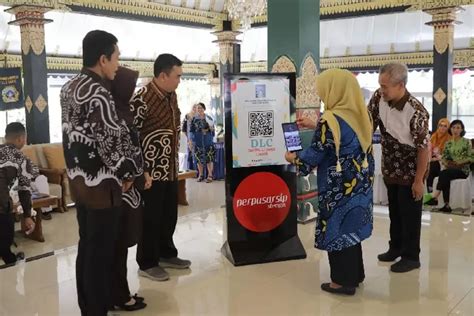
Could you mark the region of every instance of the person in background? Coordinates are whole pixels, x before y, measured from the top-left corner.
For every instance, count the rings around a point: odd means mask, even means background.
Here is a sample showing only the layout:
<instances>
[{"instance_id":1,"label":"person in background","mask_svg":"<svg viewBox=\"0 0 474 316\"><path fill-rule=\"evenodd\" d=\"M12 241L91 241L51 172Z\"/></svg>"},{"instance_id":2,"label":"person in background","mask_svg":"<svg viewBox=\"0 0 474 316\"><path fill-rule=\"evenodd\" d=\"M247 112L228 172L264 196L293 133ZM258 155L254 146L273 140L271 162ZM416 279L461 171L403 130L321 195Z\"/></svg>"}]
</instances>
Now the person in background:
<instances>
[{"instance_id":1,"label":"person in background","mask_svg":"<svg viewBox=\"0 0 474 316\"><path fill-rule=\"evenodd\" d=\"M432 199L428 203L432 205L437 205L438 203L437 199L441 193L443 194L444 206L439 210L447 213L453 212L449 204L450 198L450 181L457 179L465 179L469 177L470 173L470 165L474 160L471 142L468 138L464 138L465 132L465 128L463 122L460 120L455 120L451 122L449 129L449 134L452 135L452 139L446 142L442 157L442 162L445 167L445 169L440 172L437 186L432 195ZM429 203L433 201L435 203Z\"/></svg>"},{"instance_id":2,"label":"person in background","mask_svg":"<svg viewBox=\"0 0 474 316\"><path fill-rule=\"evenodd\" d=\"M441 170L440 162L446 143L451 137L449 130L449 126L450 124L448 118L444 118L439 120L437 130L432 134L431 139L431 158L428 178L427 179L427 184L428 192L432 192L433 181L435 177L438 177Z\"/></svg>"},{"instance_id":3,"label":"person in background","mask_svg":"<svg viewBox=\"0 0 474 316\"><path fill-rule=\"evenodd\" d=\"M338 69L331 69L323 72L317 79L318 94L325 105L325 110L317 126L307 118L296 121L300 127L316 128L311 146L298 153L287 152L285 157L287 161L296 165L300 174L306 175L318 167L319 215L317 219L315 247L327 251L331 272L331 283L321 283L321 289L329 293L354 295L359 284L364 281L365 277L361 243L371 235L373 227L373 191L372 182L374 174L374 162L372 154L372 124L358 82L350 71Z\"/></svg>"},{"instance_id":4,"label":"person in background","mask_svg":"<svg viewBox=\"0 0 474 316\"><path fill-rule=\"evenodd\" d=\"M31 182L39 174L39 170L31 162L20 150L26 143L26 131L24 125L18 122L14 122L7 125L5 132L5 144L0 145L0 256L6 264L14 264L16 261L24 258L24 253L15 254L11 251L14 235L14 220L12 212L13 207L10 195L10 190L17 179L18 181L18 192L19 200L23 210L23 215L28 234L32 233L35 227L35 223L31 217Z\"/></svg>"},{"instance_id":5,"label":"person in background","mask_svg":"<svg viewBox=\"0 0 474 316\"><path fill-rule=\"evenodd\" d=\"M143 204L139 190L148 189L149 187L144 188L144 176L138 174L132 186L128 191L123 193L118 236L116 244L116 248L115 259L113 263L113 275L111 279L111 297L110 310L115 310L134 311L143 309L148 305L144 303L144 298L136 294L132 296L129 289L127 278L127 268L128 248L136 245L140 234L143 208ZM137 131L133 124L133 113L131 112L129 102L134 92L139 74L138 72L124 67L119 67L114 79L111 83L111 93L114 100L117 113L119 118L124 120L130 132L131 141L136 147L140 148L139 136ZM135 163L143 169L143 159L142 155L137 155Z\"/></svg>"},{"instance_id":6,"label":"person in background","mask_svg":"<svg viewBox=\"0 0 474 316\"><path fill-rule=\"evenodd\" d=\"M187 169L190 170L195 170L196 168L194 163L193 152L192 135L190 131L191 127L191 123L193 119L197 112L197 104L194 104L192 107L190 112L186 114L182 124L182 132L186 135L187 141Z\"/></svg>"},{"instance_id":7,"label":"person in background","mask_svg":"<svg viewBox=\"0 0 474 316\"><path fill-rule=\"evenodd\" d=\"M409 93L406 87L408 78L408 71L407 66L399 63L391 63L381 67L379 71L379 80L380 88L375 92L370 101L368 107L374 122L374 131L378 126L381 132L382 158L382 173L387 189L389 204L390 230L390 239L388 251L378 255L378 260L384 262L392 262L401 256L401 260L391 265L390 270L397 273L407 272L420 267L420 247L421 221L424 187L424 180L427 172L429 161L429 114L421 103Z\"/></svg>"},{"instance_id":8,"label":"person in background","mask_svg":"<svg viewBox=\"0 0 474 316\"><path fill-rule=\"evenodd\" d=\"M190 130L193 149L193 155L198 168L199 175L198 182L203 181L205 174L204 167L207 167L207 177L206 182L209 183L213 181L213 163L215 159L215 149L213 141L214 137L214 124L212 118L205 114L206 106L202 103L198 103L196 108L197 112L192 121Z\"/></svg>"},{"instance_id":9,"label":"person in background","mask_svg":"<svg viewBox=\"0 0 474 316\"><path fill-rule=\"evenodd\" d=\"M47 177L43 175L39 175L31 184L32 188L32 192L37 194L49 196L50 194L49 186ZM42 207L41 210L42 210L41 215L42 220L51 220L52 218L52 210L53 210L51 206L47 206L49 207Z\"/></svg>"}]
</instances>

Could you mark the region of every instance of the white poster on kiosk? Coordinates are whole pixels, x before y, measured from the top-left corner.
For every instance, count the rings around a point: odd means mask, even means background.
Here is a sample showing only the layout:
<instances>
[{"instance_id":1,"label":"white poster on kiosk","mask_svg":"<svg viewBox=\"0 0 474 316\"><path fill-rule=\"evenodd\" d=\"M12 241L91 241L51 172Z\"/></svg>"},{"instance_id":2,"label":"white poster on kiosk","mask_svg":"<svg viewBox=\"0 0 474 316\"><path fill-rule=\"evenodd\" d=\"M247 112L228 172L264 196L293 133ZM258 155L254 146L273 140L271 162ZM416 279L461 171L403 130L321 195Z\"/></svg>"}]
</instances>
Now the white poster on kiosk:
<instances>
[{"instance_id":1,"label":"white poster on kiosk","mask_svg":"<svg viewBox=\"0 0 474 316\"><path fill-rule=\"evenodd\" d=\"M234 168L274 165L283 165L287 163L284 157L286 150L282 128L282 124L290 121L290 102L289 79L275 78L262 79L236 80L231 81L232 127L232 141L233 163Z\"/></svg>"}]
</instances>

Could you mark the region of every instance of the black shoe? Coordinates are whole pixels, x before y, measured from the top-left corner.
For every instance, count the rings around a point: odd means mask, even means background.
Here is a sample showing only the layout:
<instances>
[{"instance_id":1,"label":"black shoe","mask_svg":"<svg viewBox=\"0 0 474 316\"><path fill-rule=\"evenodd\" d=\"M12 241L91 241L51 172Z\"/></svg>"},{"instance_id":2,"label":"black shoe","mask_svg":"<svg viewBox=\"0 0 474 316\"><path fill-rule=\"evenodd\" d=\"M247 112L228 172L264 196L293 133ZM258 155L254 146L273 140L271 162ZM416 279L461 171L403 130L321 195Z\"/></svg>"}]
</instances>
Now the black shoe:
<instances>
[{"instance_id":1,"label":"black shoe","mask_svg":"<svg viewBox=\"0 0 474 316\"><path fill-rule=\"evenodd\" d=\"M396 260L401 255L399 251L391 250L390 249L386 252L378 255L378 260L384 262L391 262Z\"/></svg>"},{"instance_id":2,"label":"black shoe","mask_svg":"<svg viewBox=\"0 0 474 316\"><path fill-rule=\"evenodd\" d=\"M24 252L18 252L17 254L11 253L7 255L4 255L2 258L5 263L5 266L3 267L7 267L15 265L17 262L25 259L25 255Z\"/></svg>"},{"instance_id":3,"label":"black shoe","mask_svg":"<svg viewBox=\"0 0 474 316\"><path fill-rule=\"evenodd\" d=\"M446 213L450 213L452 212L452 208L451 210L450 206L446 205L440 209L440 212Z\"/></svg>"},{"instance_id":4,"label":"black shoe","mask_svg":"<svg viewBox=\"0 0 474 316\"><path fill-rule=\"evenodd\" d=\"M52 218L51 212L46 212L48 213L42 213L42 217L41 215L42 220L51 220Z\"/></svg>"},{"instance_id":5,"label":"black shoe","mask_svg":"<svg viewBox=\"0 0 474 316\"><path fill-rule=\"evenodd\" d=\"M401 273L408 272L412 270L420 268L420 262L406 259L401 259L401 260L391 266L391 271L397 273Z\"/></svg>"},{"instance_id":6,"label":"black shoe","mask_svg":"<svg viewBox=\"0 0 474 316\"><path fill-rule=\"evenodd\" d=\"M339 288L334 288L330 287L330 283L324 283L322 284L321 285L321 289L324 291L335 294L339 294L350 295L350 296L354 295L356 291L354 287L351 287L343 286Z\"/></svg>"},{"instance_id":7,"label":"black shoe","mask_svg":"<svg viewBox=\"0 0 474 316\"><path fill-rule=\"evenodd\" d=\"M135 311L143 309L148 305L142 301L136 300L134 301L136 302L132 305L128 305L124 304L112 307L112 309L109 308L110 311L118 310L127 311Z\"/></svg>"},{"instance_id":8,"label":"black shoe","mask_svg":"<svg viewBox=\"0 0 474 316\"><path fill-rule=\"evenodd\" d=\"M432 199L426 202L425 204L427 205L434 206L438 205L438 200L436 198L432 198Z\"/></svg>"},{"instance_id":9,"label":"black shoe","mask_svg":"<svg viewBox=\"0 0 474 316\"><path fill-rule=\"evenodd\" d=\"M144 302L144 297L138 296L138 294L136 293L130 298L132 298L137 302Z\"/></svg>"}]
</instances>

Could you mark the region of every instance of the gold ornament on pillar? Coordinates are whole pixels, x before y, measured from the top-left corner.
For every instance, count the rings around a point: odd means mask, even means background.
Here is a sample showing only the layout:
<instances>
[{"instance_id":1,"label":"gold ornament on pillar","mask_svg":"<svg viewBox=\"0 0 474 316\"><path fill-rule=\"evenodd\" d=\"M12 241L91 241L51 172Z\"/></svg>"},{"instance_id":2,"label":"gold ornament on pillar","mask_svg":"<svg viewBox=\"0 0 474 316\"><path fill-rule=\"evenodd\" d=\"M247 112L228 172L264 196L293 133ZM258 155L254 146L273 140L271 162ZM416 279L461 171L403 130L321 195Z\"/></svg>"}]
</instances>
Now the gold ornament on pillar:
<instances>
[{"instance_id":1,"label":"gold ornament on pillar","mask_svg":"<svg viewBox=\"0 0 474 316\"><path fill-rule=\"evenodd\" d=\"M278 73L292 72L296 73L296 67L292 60L290 60L290 58L286 56L280 56L277 60L272 67L272 68L271 72Z\"/></svg>"},{"instance_id":2,"label":"gold ornament on pillar","mask_svg":"<svg viewBox=\"0 0 474 316\"><path fill-rule=\"evenodd\" d=\"M227 63L232 64L233 62L233 47L231 43L219 43L219 59L221 64L225 64Z\"/></svg>"},{"instance_id":3,"label":"gold ornament on pillar","mask_svg":"<svg viewBox=\"0 0 474 316\"><path fill-rule=\"evenodd\" d=\"M436 101L440 106L444 100L445 100L447 96L446 94L440 86L434 95L434 97Z\"/></svg>"},{"instance_id":4,"label":"gold ornament on pillar","mask_svg":"<svg viewBox=\"0 0 474 316\"><path fill-rule=\"evenodd\" d=\"M452 6L450 7L444 7L437 9L426 10L424 11L432 16L432 20L425 25L433 26L434 30L434 47L435 51L439 54L444 54L448 48L450 53L452 53L454 48L454 24L458 24L462 23L456 20L456 14L460 11L465 9L457 6Z\"/></svg>"},{"instance_id":5,"label":"gold ornament on pillar","mask_svg":"<svg viewBox=\"0 0 474 316\"><path fill-rule=\"evenodd\" d=\"M440 54L443 54L449 47L449 50L452 54L454 43L453 45L454 33L454 28L451 24L446 26L440 26L442 27L435 26L434 35L434 47L436 51Z\"/></svg>"},{"instance_id":6,"label":"gold ornament on pillar","mask_svg":"<svg viewBox=\"0 0 474 316\"><path fill-rule=\"evenodd\" d=\"M218 31L212 33L217 36L217 40L213 41L213 43L217 43L219 46L219 59L221 64L227 64L225 63L233 64L234 60L233 57L234 54L233 45L242 42L239 40L237 40L237 36L241 34L241 32L235 31Z\"/></svg>"},{"instance_id":7,"label":"gold ornament on pillar","mask_svg":"<svg viewBox=\"0 0 474 316\"><path fill-rule=\"evenodd\" d=\"M30 97L31 96L27 96L26 100L25 101L25 106L28 112L29 113L30 113L33 106L33 103Z\"/></svg>"},{"instance_id":8,"label":"gold ornament on pillar","mask_svg":"<svg viewBox=\"0 0 474 316\"><path fill-rule=\"evenodd\" d=\"M44 18L44 14L54 8L51 7L32 5L17 5L5 11L15 15L16 20L7 23L10 25L16 25L20 26L21 38L21 45L23 54L27 55L32 48L33 54L40 55L45 51L45 47L44 24L52 22L52 20Z\"/></svg>"},{"instance_id":9,"label":"gold ornament on pillar","mask_svg":"<svg viewBox=\"0 0 474 316\"><path fill-rule=\"evenodd\" d=\"M319 107L320 101L318 94L317 96L316 82L318 71L316 64L312 56L308 55L304 60L300 73L301 73L301 76L297 78L296 87L296 105L298 108L307 107Z\"/></svg>"},{"instance_id":10,"label":"gold ornament on pillar","mask_svg":"<svg viewBox=\"0 0 474 316\"><path fill-rule=\"evenodd\" d=\"M46 108L47 106L47 102L41 94L40 94L36 100L34 104L38 110L42 113Z\"/></svg>"},{"instance_id":11,"label":"gold ornament on pillar","mask_svg":"<svg viewBox=\"0 0 474 316\"><path fill-rule=\"evenodd\" d=\"M25 56L30 52L30 47L35 55L41 55L44 51L45 47L44 34L44 25L26 24L25 25L21 25L20 29L21 35L21 41L22 51Z\"/></svg>"}]
</instances>

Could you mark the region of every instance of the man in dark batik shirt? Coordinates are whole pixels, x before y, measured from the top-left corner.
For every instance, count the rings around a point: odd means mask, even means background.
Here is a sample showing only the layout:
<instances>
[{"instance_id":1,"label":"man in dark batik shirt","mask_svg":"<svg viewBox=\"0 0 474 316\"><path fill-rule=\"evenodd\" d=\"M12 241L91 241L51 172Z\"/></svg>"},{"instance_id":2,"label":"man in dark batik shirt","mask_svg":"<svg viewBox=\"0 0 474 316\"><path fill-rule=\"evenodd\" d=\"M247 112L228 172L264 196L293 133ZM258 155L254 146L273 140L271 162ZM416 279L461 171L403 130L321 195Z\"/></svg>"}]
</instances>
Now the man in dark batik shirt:
<instances>
[{"instance_id":1,"label":"man in dark batik shirt","mask_svg":"<svg viewBox=\"0 0 474 316\"><path fill-rule=\"evenodd\" d=\"M118 40L114 35L100 30L96 30L88 33L83 40L83 68L81 72L64 85L61 91L63 138L63 146L70 187L75 200L79 227L79 241L76 265L76 276L78 300L82 315L106 315L109 301L111 272L115 258L115 245L119 232L119 224L122 201L122 192L128 191L137 175L142 174L142 166L136 162L141 160L140 145L132 143L129 129L125 122L118 117L112 96L105 81L114 79L118 67L119 49L117 45Z\"/></svg>"},{"instance_id":2,"label":"man in dark batik shirt","mask_svg":"<svg viewBox=\"0 0 474 316\"><path fill-rule=\"evenodd\" d=\"M0 146L0 256L7 265L16 262L17 256L11 252L10 248L13 242L14 232L14 223L12 213L12 203L9 192L17 179L18 181L18 192L20 203L22 207L28 234L34 230L35 224L31 217L31 182L38 174L38 170L24 154L19 150L26 144L26 132L24 127L21 123L15 122L8 125L5 131L5 137L6 143ZM20 252L19 257L24 256Z\"/></svg>"}]
</instances>

